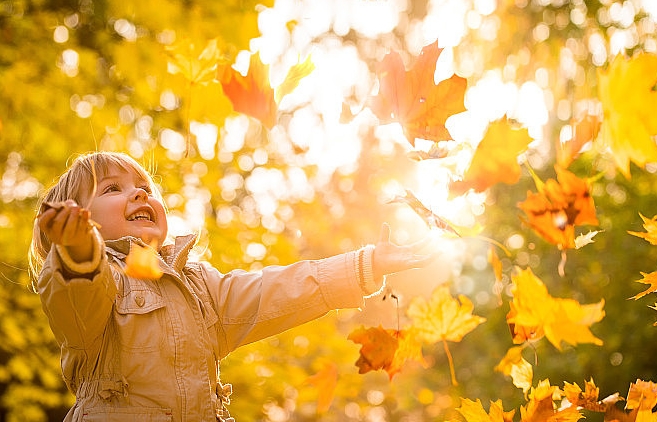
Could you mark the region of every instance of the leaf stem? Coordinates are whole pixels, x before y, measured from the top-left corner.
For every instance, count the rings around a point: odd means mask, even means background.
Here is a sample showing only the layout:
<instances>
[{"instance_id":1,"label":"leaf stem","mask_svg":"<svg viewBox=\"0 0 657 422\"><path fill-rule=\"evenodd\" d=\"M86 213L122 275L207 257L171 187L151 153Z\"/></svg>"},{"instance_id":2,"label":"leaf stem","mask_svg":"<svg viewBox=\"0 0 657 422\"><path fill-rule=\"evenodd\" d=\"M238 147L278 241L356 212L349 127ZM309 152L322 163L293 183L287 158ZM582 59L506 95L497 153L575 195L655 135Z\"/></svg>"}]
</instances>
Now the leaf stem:
<instances>
[{"instance_id":1,"label":"leaf stem","mask_svg":"<svg viewBox=\"0 0 657 422\"><path fill-rule=\"evenodd\" d=\"M447 341L444 339L442 339L443 344L445 352L447 356L448 361L450 370L451 380L453 386L457 386L459 384L458 383L456 379L455 372L452 355L448 347Z\"/></svg>"}]
</instances>

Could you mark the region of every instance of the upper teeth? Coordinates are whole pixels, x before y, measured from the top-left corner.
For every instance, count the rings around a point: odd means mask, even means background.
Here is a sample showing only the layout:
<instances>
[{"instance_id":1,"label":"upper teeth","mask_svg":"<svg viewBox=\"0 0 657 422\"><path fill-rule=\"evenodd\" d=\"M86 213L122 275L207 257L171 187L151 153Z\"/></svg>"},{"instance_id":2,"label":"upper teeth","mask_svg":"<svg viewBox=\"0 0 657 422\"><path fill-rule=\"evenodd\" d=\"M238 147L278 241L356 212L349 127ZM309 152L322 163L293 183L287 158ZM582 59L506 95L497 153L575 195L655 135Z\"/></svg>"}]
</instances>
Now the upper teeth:
<instances>
[{"instance_id":1,"label":"upper teeth","mask_svg":"<svg viewBox=\"0 0 657 422\"><path fill-rule=\"evenodd\" d=\"M145 219L150 220L151 218L149 213L145 211L139 211L129 216L128 220L131 221L139 219Z\"/></svg>"}]
</instances>

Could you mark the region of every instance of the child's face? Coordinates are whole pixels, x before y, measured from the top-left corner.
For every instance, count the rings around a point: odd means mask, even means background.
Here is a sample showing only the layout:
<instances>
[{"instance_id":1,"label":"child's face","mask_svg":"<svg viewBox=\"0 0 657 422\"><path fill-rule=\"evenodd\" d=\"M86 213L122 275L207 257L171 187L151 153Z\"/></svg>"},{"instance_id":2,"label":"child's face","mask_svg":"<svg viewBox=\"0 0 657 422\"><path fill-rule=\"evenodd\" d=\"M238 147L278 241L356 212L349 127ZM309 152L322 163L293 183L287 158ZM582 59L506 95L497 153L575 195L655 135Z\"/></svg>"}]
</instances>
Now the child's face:
<instances>
[{"instance_id":1,"label":"child's face","mask_svg":"<svg viewBox=\"0 0 657 422\"><path fill-rule=\"evenodd\" d=\"M101 226L99 230L105 240L117 239L126 236L134 236L149 244L156 240L159 249L166 237L168 228L165 209L162 203L155 197L151 195L149 183L134 172L117 167L110 167L105 175L98 179L96 192L89 208L92 219Z\"/></svg>"}]
</instances>

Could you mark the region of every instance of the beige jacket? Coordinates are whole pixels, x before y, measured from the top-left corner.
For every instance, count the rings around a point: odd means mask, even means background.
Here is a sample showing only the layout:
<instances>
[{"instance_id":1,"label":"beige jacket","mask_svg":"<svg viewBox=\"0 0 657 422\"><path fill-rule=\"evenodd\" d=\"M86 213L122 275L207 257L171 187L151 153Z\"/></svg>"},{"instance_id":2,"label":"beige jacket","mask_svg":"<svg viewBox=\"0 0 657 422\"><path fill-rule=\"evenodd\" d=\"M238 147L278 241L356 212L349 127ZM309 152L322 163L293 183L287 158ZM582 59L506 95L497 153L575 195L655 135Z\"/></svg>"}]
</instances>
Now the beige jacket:
<instances>
[{"instance_id":1,"label":"beige jacket","mask_svg":"<svg viewBox=\"0 0 657 422\"><path fill-rule=\"evenodd\" d=\"M333 309L362 306L364 292L359 283L355 251L324 259L303 261L287 266L270 266L259 272L233 271L224 275L206 263L188 262L188 254L195 241L195 236L177 237L175 244L162 248L160 264L165 274L157 281L141 280L125 276L125 258L136 239L128 238L102 243L98 235L96 262L77 265L60 249L52 248L37 285L44 309L61 350L61 364L66 385L76 396L76 402L65 421L185 421L194 422L231 420L224 407L231 388L218 381L219 360L238 347L271 336L319 317Z\"/></svg>"}]
</instances>

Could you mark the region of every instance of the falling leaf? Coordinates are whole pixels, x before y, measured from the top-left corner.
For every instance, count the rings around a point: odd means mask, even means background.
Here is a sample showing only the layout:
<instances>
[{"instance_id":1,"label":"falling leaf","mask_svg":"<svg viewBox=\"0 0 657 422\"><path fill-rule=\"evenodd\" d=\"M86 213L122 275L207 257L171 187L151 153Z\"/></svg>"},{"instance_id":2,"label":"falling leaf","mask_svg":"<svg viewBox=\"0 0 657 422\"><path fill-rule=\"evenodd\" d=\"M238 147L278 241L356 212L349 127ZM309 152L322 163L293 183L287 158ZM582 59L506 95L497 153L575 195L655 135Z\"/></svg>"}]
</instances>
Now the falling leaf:
<instances>
[{"instance_id":1,"label":"falling leaf","mask_svg":"<svg viewBox=\"0 0 657 422\"><path fill-rule=\"evenodd\" d=\"M628 394L626 408L629 409L639 409L639 412L644 411L651 412L657 403L657 384L649 381L644 381L638 378L636 382L631 384Z\"/></svg>"},{"instance_id":2,"label":"falling leaf","mask_svg":"<svg viewBox=\"0 0 657 422\"><path fill-rule=\"evenodd\" d=\"M508 376L511 376L513 384L526 394L532 386L533 374L533 368L531 364L524 359L522 355L523 347L517 346L509 349L503 359L494 369Z\"/></svg>"},{"instance_id":3,"label":"falling leaf","mask_svg":"<svg viewBox=\"0 0 657 422\"><path fill-rule=\"evenodd\" d=\"M275 125L278 111L278 102L286 95L293 91L301 79L309 74L315 68L309 57L305 62L293 66L277 89L271 87L269 75L269 66L262 63L259 53L251 54L247 75L243 75L225 62L221 63L217 70L217 78L220 82L226 95L231 101L235 111L248 115L259 120L266 128L270 129Z\"/></svg>"},{"instance_id":4,"label":"falling leaf","mask_svg":"<svg viewBox=\"0 0 657 422\"><path fill-rule=\"evenodd\" d=\"M557 408L553 402L562 398L563 393L558 387L550 385L549 380L543 380L535 387L531 391L529 395L530 399L526 406L521 406L521 422L575 422L583 417L574 405L564 408Z\"/></svg>"},{"instance_id":5,"label":"falling leaf","mask_svg":"<svg viewBox=\"0 0 657 422\"><path fill-rule=\"evenodd\" d=\"M407 309L408 316L412 319L414 328L422 340L430 344L442 342L449 361L451 375L453 384L457 385L451 354L447 345L447 341L460 342L464 336L487 319L472 314L474 307L471 301L464 295L459 295L458 300L451 295L447 285L439 285L432 293L431 298L427 301L423 296L414 297Z\"/></svg>"},{"instance_id":6,"label":"falling leaf","mask_svg":"<svg viewBox=\"0 0 657 422\"><path fill-rule=\"evenodd\" d=\"M456 409L465 419L468 422L512 422L515 410L507 412L503 411L503 406L501 400L491 401L489 410L489 414L484 410L480 400L473 401L468 399L461 399L461 406Z\"/></svg>"},{"instance_id":7,"label":"falling leaf","mask_svg":"<svg viewBox=\"0 0 657 422\"><path fill-rule=\"evenodd\" d=\"M222 57L222 52L219 44L219 40L215 38L209 41L199 53L200 47L189 40L183 40L173 45L165 47L168 57L170 71L174 74L179 73L185 77L188 81L194 84L206 84L214 80L218 62Z\"/></svg>"},{"instance_id":8,"label":"falling leaf","mask_svg":"<svg viewBox=\"0 0 657 422\"><path fill-rule=\"evenodd\" d=\"M587 113L572 125L573 131L573 137L565 142L559 141L556 150L556 161L558 166L562 168L568 168L573 161L578 157L584 146L590 142L594 141L597 137L601 125L601 121L599 116Z\"/></svg>"},{"instance_id":9,"label":"falling leaf","mask_svg":"<svg viewBox=\"0 0 657 422\"><path fill-rule=\"evenodd\" d=\"M577 384L565 382L563 391L566 398L573 406L581 407L590 411L602 413L606 412L610 405L615 404L609 401L605 402L599 401L599 389L594 382L592 378L590 381L585 382L585 387L584 392Z\"/></svg>"},{"instance_id":10,"label":"falling leaf","mask_svg":"<svg viewBox=\"0 0 657 422\"><path fill-rule=\"evenodd\" d=\"M305 380L318 390L317 407L317 413L323 413L328 411L333 400L336 386L338 381L338 374L337 365L332 362L325 362L320 370L316 373Z\"/></svg>"},{"instance_id":11,"label":"falling leaf","mask_svg":"<svg viewBox=\"0 0 657 422\"><path fill-rule=\"evenodd\" d=\"M444 219L438 216L426 207L413 193L413 192L407 189L404 196L399 195L394 197L389 203L404 203L410 206L412 210L421 217L430 228L434 227L440 229L458 236L460 236L453 226Z\"/></svg>"},{"instance_id":12,"label":"falling leaf","mask_svg":"<svg viewBox=\"0 0 657 422\"><path fill-rule=\"evenodd\" d=\"M657 82L657 54L642 53L630 58L618 54L605 70L600 70L598 74L598 92L604 114L601 135L602 144L609 148L618 168L625 177L630 178L630 162L642 168L648 163L657 161L657 145L653 138L657 133L657 116L654 112L657 108L657 92L654 87Z\"/></svg>"},{"instance_id":13,"label":"falling leaf","mask_svg":"<svg viewBox=\"0 0 657 422\"><path fill-rule=\"evenodd\" d=\"M646 231L645 233L640 232L628 231L629 234L642 238L648 241L652 245L657 245L657 214L651 219L646 218L641 214L639 214L644 223L643 226Z\"/></svg>"},{"instance_id":14,"label":"falling leaf","mask_svg":"<svg viewBox=\"0 0 657 422\"><path fill-rule=\"evenodd\" d=\"M526 150L528 145L532 140L525 128L517 128L505 118L490 124L484 137L477 146L470 165L464 175L463 180L454 182L449 189L456 194L461 194L471 189L477 192L481 192L498 183L515 184L520 179L521 171L518 161L518 155Z\"/></svg>"},{"instance_id":15,"label":"falling leaf","mask_svg":"<svg viewBox=\"0 0 657 422\"><path fill-rule=\"evenodd\" d=\"M643 277L643 279L636 281L645 284L651 285L645 290L630 298L633 299L638 299L646 295L657 291L657 272L648 273L640 272Z\"/></svg>"},{"instance_id":16,"label":"falling leaf","mask_svg":"<svg viewBox=\"0 0 657 422\"><path fill-rule=\"evenodd\" d=\"M400 123L409 142L414 146L416 138L436 141L448 140L452 137L445 125L447 118L455 114L465 111L464 100L467 83L466 79L455 75L436 84L434 78L437 60L442 50L436 42L424 47L412 68L407 71L399 54L394 51L388 53L375 69L379 80L379 92L372 100L371 108L382 124L396 122Z\"/></svg>"},{"instance_id":17,"label":"falling leaf","mask_svg":"<svg viewBox=\"0 0 657 422\"><path fill-rule=\"evenodd\" d=\"M597 345L602 345L602 341L591 333L589 328L593 323L598 322L604 317L604 300L594 304L583 305L572 299L563 299L550 296L545 285L530 269L520 270L512 278L513 285L512 289L513 299L512 303L514 313L507 316L507 322L514 325L515 329L526 328L533 330L542 330L547 338L557 349L561 350L563 342L574 346L581 343L591 343Z\"/></svg>"},{"instance_id":18,"label":"falling leaf","mask_svg":"<svg viewBox=\"0 0 657 422\"><path fill-rule=\"evenodd\" d=\"M361 327L353 331L349 334L348 339L354 342L362 345L359 358L356 363L359 368L359 373L363 374L368 372L382 369L386 371L390 379L401 370L403 365L409 360L423 361L421 350L421 344L417 339L415 335L403 330L399 330L385 329L380 326L367 328Z\"/></svg>"},{"instance_id":19,"label":"falling leaf","mask_svg":"<svg viewBox=\"0 0 657 422\"><path fill-rule=\"evenodd\" d=\"M579 178L570 171L556 167L557 180L550 179L545 182L538 193L528 192L526 200L517 205L525 212L527 218L526 223L547 241L556 245L561 249L570 249L575 248L575 226L584 225L597 225L598 221L596 215L594 202L590 192L589 182Z\"/></svg>"},{"instance_id":20,"label":"falling leaf","mask_svg":"<svg viewBox=\"0 0 657 422\"><path fill-rule=\"evenodd\" d=\"M282 99L293 91L299 85L300 81L311 73L315 68L314 64L309 55L304 62L291 67L282 83L275 88L275 101L278 105Z\"/></svg>"},{"instance_id":21,"label":"falling leaf","mask_svg":"<svg viewBox=\"0 0 657 422\"><path fill-rule=\"evenodd\" d=\"M148 279L153 280L158 279L164 274L159 265L159 256L155 247L157 246L157 242L153 242L150 246L142 246L134 242L131 243L130 251L125 260L126 264L125 272L128 276L141 279Z\"/></svg>"},{"instance_id":22,"label":"falling leaf","mask_svg":"<svg viewBox=\"0 0 657 422\"><path fill-rule=\"evenodd\" d=\"M587 233L578 235L575 239L575 249L579 249L585 246L594 242L593 237L594 237L601 231L590 231Z\"/></svg>"}]
</instances>

